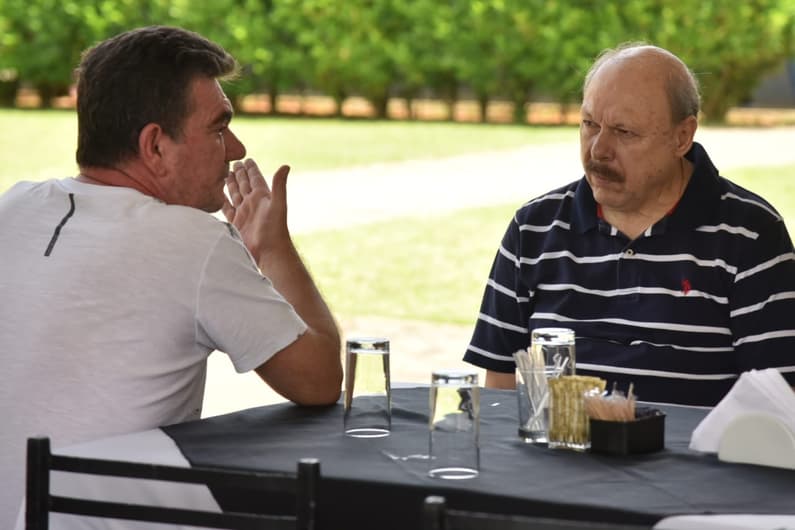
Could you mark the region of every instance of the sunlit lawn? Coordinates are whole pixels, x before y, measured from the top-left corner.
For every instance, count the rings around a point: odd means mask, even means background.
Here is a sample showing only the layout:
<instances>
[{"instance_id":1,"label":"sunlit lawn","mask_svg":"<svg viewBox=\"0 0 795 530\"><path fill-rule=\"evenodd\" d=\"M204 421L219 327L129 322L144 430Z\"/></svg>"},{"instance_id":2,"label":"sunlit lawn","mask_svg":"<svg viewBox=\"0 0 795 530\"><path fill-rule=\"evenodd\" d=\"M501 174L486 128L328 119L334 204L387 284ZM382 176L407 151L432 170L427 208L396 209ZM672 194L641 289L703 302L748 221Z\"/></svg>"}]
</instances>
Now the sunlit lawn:
<instances>
[{"instance_id":1,"label":"sunlit lawn","mask_svg":"<svg viewBox=\"0 0 795 530\"><path fill-rule=\"evenodd\" d=\"M344 120L283 118L240 116L233 120L232 129L247 146L248 155L258 160L264 168L288 163L296 170L315 170L421 158L435 158L477 151L514 148L529 143L571 140L571 129L551 127L523 127L508 125L492 125L387 121L377 122ZM76 147L77 125L74 111L0 110L0 192L19 179L37 180L75 175L74 155Z\"/></svg>"},{"instance_id":2,"label":"sunlit lawn","mask_svg":"<svg viewBox=\"0 0 795 530\"><path fill-rule=\"evenodd\" d=\"M334 311L340 316L378 316L466 324L474 322L487 273L501 236L515 210L528 197L519 197L511 204L464 210L436 216L415 216L344 229L301 234L295 240ZM239 117L235 121L235 129L248 146L250 155L269 165L285 162L309 170L418 158L432 158L470 152L512 148L531 143L570 141L571 129L450 124L287 119ZM39 179L73 175L76 122L72 112L0 111L0 192L20 178ZM795 165L731 170L729 175L734 181L767 197L793 228L795 222Z\"/></svg>"}]
</instances>

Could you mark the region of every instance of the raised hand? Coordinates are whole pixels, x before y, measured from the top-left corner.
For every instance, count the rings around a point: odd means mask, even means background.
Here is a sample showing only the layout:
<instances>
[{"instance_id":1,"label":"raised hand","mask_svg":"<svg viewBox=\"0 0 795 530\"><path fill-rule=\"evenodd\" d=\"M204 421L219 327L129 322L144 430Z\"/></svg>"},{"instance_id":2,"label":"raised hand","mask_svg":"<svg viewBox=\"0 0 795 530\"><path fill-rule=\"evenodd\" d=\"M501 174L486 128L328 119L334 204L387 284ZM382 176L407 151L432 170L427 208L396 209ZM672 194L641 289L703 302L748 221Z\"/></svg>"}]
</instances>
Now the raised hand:
<instances>
[{"instance_id":1,"label":"raised hand","mask_svg":"<svg viewBox=\"0 0 795 530\"><path fill-rule=\"evenodd\" d=\"M222 211L228 221L238 229L247 248L259 263L269 251L276 250L285 245L291 246L287 222L286 181L290 168L286 165L279 167L272 177L272 187L269 186L255 162L249 158L242 162L235 162L226 180L227 188L229 192L229 200L225 200Z\"/></svg>"}]
</instances>

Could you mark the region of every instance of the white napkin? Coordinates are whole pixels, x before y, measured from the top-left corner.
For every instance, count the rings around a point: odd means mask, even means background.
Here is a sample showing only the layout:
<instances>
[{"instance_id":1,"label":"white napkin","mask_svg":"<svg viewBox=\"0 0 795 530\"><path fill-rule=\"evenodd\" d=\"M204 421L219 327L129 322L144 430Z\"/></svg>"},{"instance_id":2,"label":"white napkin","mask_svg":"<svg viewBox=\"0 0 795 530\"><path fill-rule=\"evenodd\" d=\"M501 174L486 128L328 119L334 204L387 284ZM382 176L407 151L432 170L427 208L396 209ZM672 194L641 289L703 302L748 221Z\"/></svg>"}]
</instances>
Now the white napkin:
<instances>
[{"instance_id":1,"label":"white napkin","mask_svg":"<svg viewBox=\"0 0 795 530\"><path fill-rule=\"evenodd\" d=\"M795 393L777 369L771 368L763 370L752 370L741 374L738 380L727 394L700 423L693 432L690 443L690 449L702 452L717 452L724 430L733 419L747 413L762 413L771 415L783 422L791 431L795 433Z\"/></svg>"}]
</instances>

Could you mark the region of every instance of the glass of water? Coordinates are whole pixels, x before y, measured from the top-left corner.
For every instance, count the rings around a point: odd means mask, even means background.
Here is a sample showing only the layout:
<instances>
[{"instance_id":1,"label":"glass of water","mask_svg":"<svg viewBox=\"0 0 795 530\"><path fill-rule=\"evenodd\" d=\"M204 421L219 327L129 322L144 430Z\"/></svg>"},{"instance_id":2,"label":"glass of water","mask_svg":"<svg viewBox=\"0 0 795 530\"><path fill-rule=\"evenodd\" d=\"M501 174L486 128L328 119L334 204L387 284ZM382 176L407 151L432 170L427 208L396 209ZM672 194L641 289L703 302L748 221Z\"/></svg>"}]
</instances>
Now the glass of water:
<instances>
[{"instance_id":1,"label":"glass of water","mask_svg":"<svg viewBox=\"0 0 795 530\"><path fill-rule=\"evenodd\" d=\"M391 401L389 343L388 339L375 337L350 338L346 342L346 351L344 397L344 433L350 437L368 438L389 436L391 428Z\"/></svg>"}]
</instances>

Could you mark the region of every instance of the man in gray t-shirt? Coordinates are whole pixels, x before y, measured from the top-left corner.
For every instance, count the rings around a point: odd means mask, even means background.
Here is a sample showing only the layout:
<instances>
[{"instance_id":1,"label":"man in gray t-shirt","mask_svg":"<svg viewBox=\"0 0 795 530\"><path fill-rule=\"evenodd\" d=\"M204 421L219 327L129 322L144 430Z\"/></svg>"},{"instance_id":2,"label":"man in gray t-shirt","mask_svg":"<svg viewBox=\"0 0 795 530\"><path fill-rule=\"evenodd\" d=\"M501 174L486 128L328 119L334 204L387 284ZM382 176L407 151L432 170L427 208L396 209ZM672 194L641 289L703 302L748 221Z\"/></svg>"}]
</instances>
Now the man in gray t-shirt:
<instances>
[{"instance_id":1,"label":"man in gray t-shirt","mask_svg":"<svg viewBox=\"0 0 795 530\"><path fill-rule=\"evenodd\" d=\"M245 159L245 147L229 128L233 110L218 81L235 72L236 62L226 51L195 33L168 27L147 27L123 33L98 44L85 54L78 70L78 176L44 183L19 183L0 198L0 296L0 351L5 379L0 386L0 473L5 487L0 494L0 528L11 527L23 496L25 439L33 435L48 435L56 447L199 417L208 355L216 349L227 353L238 371L254 370L281 395L301 405L334 404L341 389L340 339L336 324L291 241L286 218L286 165L276 170L270 187L253 161ZM221 209L228 224L209 215Z\"/></svg>"}]
</instances>

